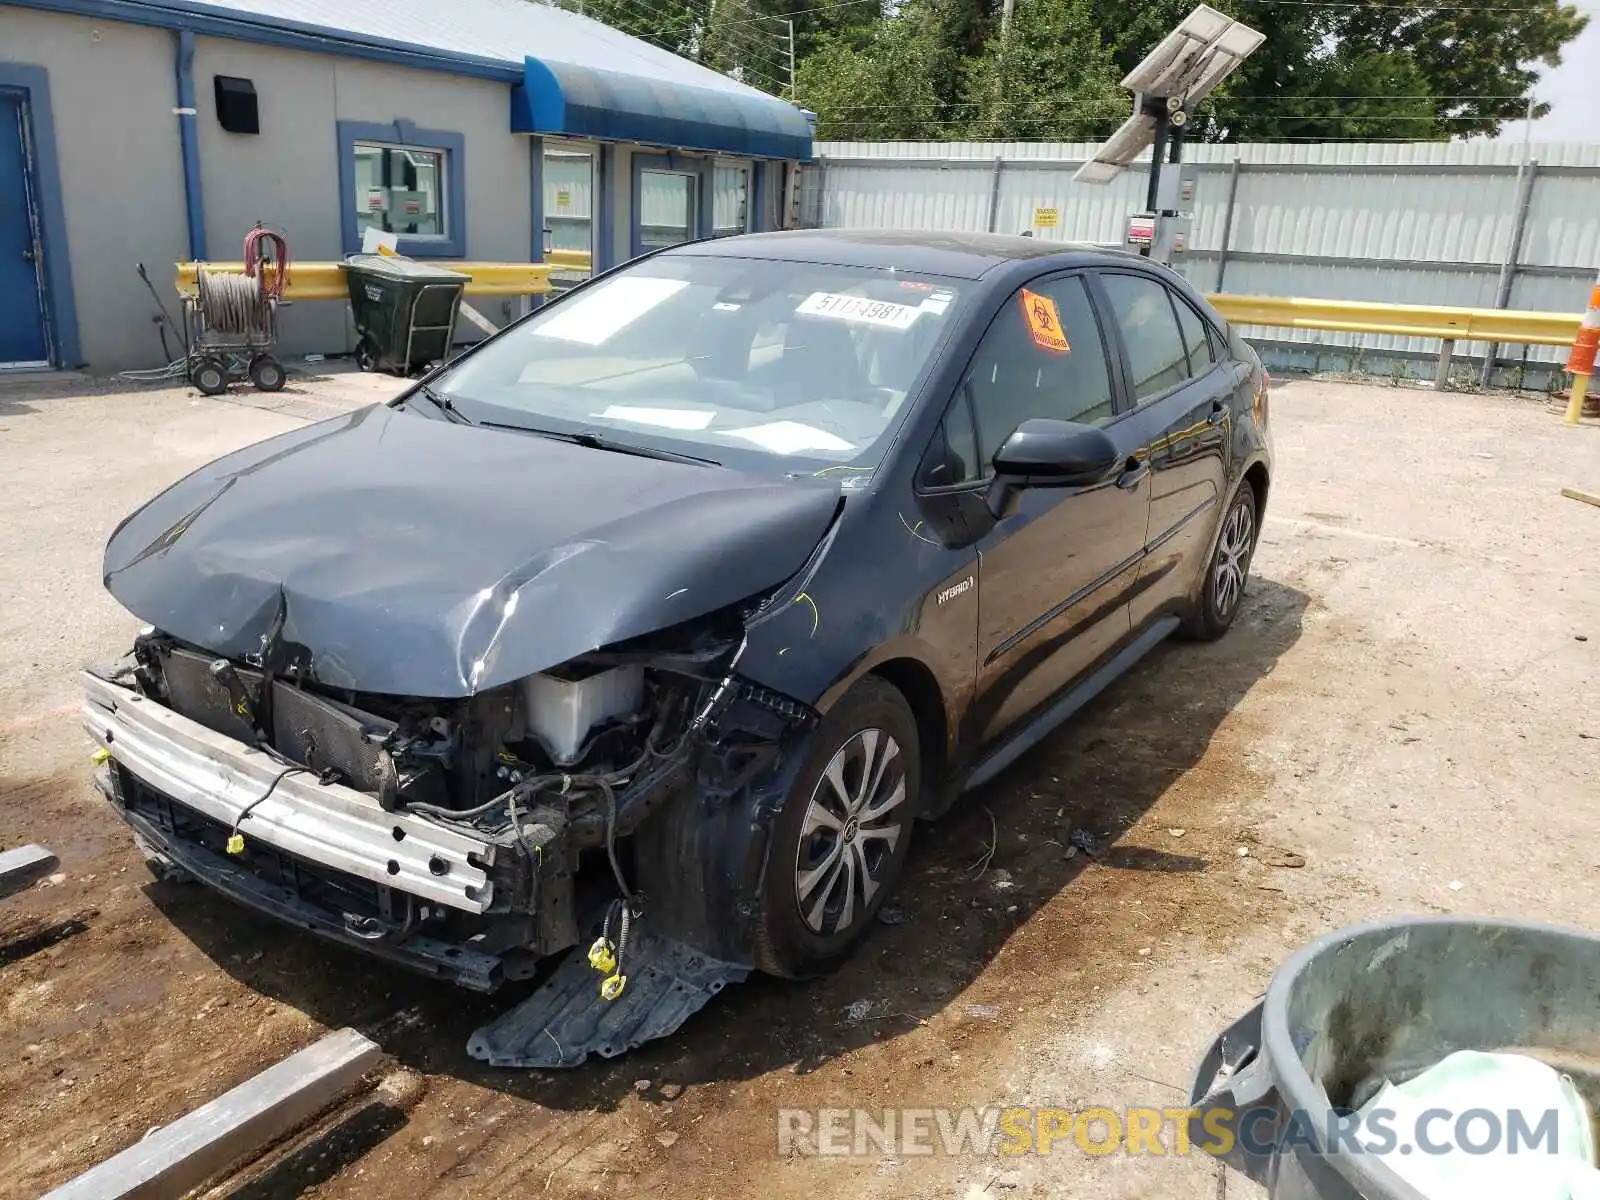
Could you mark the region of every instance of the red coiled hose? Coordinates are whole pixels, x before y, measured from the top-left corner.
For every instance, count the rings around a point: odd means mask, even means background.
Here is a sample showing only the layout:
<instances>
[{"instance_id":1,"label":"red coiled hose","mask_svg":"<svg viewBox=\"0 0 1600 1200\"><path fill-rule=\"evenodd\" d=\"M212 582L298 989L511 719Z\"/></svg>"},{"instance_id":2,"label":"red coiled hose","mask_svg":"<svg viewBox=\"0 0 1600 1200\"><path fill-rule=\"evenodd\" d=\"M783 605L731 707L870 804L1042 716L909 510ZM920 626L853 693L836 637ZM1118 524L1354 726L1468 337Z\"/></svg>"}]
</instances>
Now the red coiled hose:
<instances>
[{"instance_id":1,"label":"red coiled hose","mask_svg":"<svg viewBox=\"0 0 1600 1200\"><path fill-rule=\"evenodd\" d=\"M286 239L276 232L257 226L247 234L243 248L244 273L248 276L254 278L261 263L271 261L275 264L275 270L264 277L262 285L263 294L275 300L280 299L283 291L289 280L290 255Z\"/></svg>"}]
</instances>

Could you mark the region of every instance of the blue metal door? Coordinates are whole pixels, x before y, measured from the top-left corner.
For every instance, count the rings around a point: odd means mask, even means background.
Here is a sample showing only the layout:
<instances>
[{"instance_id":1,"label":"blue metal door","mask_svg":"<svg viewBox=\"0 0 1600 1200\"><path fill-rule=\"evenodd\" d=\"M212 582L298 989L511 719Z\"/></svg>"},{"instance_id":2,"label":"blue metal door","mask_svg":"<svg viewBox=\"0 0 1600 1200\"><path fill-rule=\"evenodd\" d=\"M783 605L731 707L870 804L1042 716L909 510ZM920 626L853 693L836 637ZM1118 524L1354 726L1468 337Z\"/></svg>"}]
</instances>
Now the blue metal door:
<instances>
[{"instance_id":1,"label":"blue metal door","mask_svg":"<svg viewBox=\"0 0 1600 1200\"><path fill-rule=\"evenodd\" d=\"M17 94L0 91L0 366L47 363L48 347L40 282L39 243L35 236L22 98Z\"/></svg>"}]
</instances>

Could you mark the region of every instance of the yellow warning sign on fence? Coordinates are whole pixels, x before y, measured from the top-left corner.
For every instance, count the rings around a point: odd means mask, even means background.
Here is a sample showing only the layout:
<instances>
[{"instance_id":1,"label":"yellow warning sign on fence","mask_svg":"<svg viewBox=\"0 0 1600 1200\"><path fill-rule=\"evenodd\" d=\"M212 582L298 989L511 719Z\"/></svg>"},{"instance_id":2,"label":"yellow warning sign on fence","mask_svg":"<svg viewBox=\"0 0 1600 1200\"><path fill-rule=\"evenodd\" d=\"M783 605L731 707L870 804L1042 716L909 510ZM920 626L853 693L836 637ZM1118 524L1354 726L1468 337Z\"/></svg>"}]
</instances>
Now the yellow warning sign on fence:
<instances>
[{"instance_id":1,"label":"yellow warning sign on fence","mask_svg":"<svg viewBox=\"0 0 1600 1200\"><path fill-rule=\"evenodd\" d=\"M1022 288L1021 301L1032 339L1039 348L1058 353L1070 353L1070 347L1061 324L1058 310L1053 298Z\"/></svg>"},{"instance_id":2,"label":"yellow warning sign on fence","mask_svg":"<svg viewBox=\"0 0 1600 1200\"><path fill-rule=\"evenodd\" d=\"M1053 206L1041 206L1035 208L1034 213L1033 226L1041 228L1051 228L1059 226L1059 209Z\"/></svg>"}]
</instances>

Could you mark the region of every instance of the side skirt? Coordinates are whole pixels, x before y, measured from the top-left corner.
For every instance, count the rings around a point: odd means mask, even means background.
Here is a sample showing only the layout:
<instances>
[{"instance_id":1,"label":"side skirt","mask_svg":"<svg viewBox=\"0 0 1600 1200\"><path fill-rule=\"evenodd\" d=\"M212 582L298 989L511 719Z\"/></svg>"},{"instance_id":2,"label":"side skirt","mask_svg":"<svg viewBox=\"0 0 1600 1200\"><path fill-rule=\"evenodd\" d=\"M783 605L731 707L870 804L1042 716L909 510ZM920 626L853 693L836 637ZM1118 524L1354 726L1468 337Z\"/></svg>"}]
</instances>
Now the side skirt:
<instances>
[{"instance_id":1,"label":"side skirt","mask_svg":"<svg viewBox=\"0 0 1600 1200\"><path fill-rule=\"evenodd\" d=\"M988 782L1132 667L1150 651L1180 627L1179 617L1169 614L1160 618L1147 627L1121 650L1055 701L975 764L961 785L961 791L970 790Z\"/></svg>"}]
</instances>

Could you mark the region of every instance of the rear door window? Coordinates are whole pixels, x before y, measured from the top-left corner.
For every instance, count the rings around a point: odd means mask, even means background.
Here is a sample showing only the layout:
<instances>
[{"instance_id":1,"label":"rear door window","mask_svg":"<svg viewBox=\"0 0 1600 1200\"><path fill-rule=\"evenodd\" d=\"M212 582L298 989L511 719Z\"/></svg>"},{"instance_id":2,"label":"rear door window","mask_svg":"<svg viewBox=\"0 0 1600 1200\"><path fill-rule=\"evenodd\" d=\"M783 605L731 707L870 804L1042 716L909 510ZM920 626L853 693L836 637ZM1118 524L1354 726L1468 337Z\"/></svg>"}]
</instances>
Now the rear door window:
<instances>
[{"instance_id":1,"label":"rear door window","mask_svg":"<svg viewBox=\"0 0 1600 1200\"><path fill-rule=\"evenodd\" d=\"M1215 361L1211 332L1208 325L1181 296L1173 295L1172 299L1188 353L1191 375L1199 376L1205 373Z\"/></svg>"},{"instance_id":2,"label":"rear door window","mask_svg":"<svg viewBox=\"0 0 1600 1200\"><path fill-rule=\"evenodd\" d=\"M1166 393L1190 377L1188 357L1169 291L1161 282L1145 276L1105 273L1101 278L1127 351L1135 400L1140 403Z\"/></svg>"}]
</instances>

